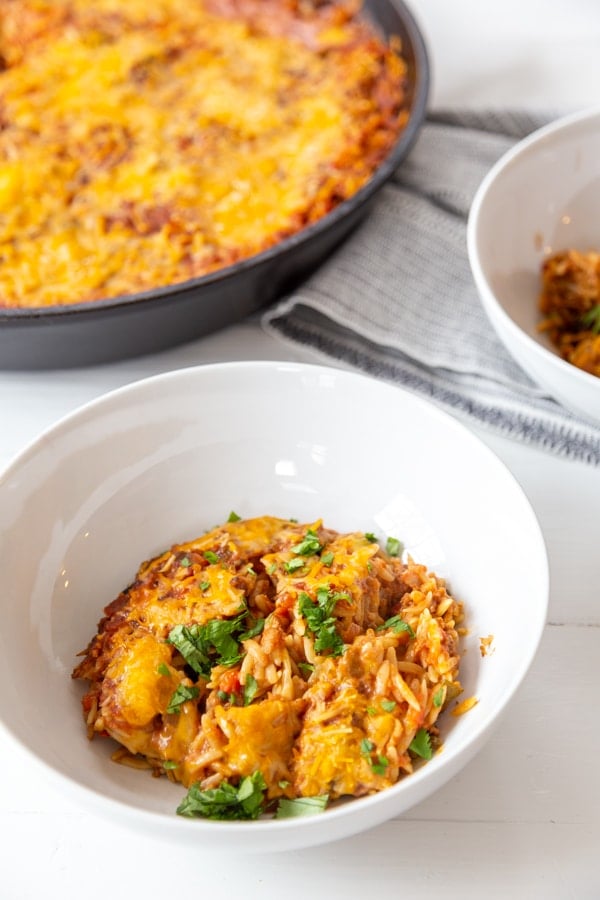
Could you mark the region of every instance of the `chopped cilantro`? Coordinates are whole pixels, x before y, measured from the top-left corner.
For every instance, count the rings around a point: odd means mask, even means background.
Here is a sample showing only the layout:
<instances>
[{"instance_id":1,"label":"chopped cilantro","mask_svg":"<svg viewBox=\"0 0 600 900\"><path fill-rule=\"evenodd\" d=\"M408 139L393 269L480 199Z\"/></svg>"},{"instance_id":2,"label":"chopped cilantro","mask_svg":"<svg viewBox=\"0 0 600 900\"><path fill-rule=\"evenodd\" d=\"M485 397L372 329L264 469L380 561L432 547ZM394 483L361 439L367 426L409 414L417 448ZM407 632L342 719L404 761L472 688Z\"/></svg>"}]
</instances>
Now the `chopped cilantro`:
<instances>
[{"instance_id":1,"label":"chopped cilantro","mask_svg":"<svg viewBox=\"0 0 600 900\"><path fill-rule=\"evenodd\" d=\"M361 756L366 757L370 757L370 755L375 748L375 744L373 741L366 738L363 738L360 743L360 750Z\"/></svg>"},{"instance_id":2,"label":"chopped cilantro","mask_svg":"<svg viewBox=\"0 0 600 900\"><path fill-rule=\"evenodd\" d=\"M396 707L396 701L385 699L381 701L381 706L384 711L391 713Z\"/></svg>"},{"instance_id":3,"label":"chopped cilantro","mask_svg":"<svg viewBox=\"0 0 600 900\"><path fill-rule=\"evenodd\" d=\"M309 528L305 536L301 542L291 547L291 551L296 554L307 556L316 554L320 552L322 548L315 531Z\"/></svg>"},{"instance_id":4,"label":"chopped cilantro","mask_svg":"<svg viewBox=\"0 0 600 900\"><path fill-rule=\"evenodd\" d=\"M244 634L244 626L247 613L245 608L239 615L232 619L213 619L203 625L176 625L169 633L167 641L175 646L188 665L202 677L208 678L214 665L232 666L243 657L239 642Z\"/></svg>"},{"instance_id":5,"label":"chopped cilantro","mask_svg":"<svg viewBox=\"0 0 600 900\"><path fill-rule=\"evenodd\" d=\"M220 619L211 620L200 629L207 644L216 650L218 657L218 664L227 666L232 665L239 661L241 657L238 641L233 636L235 632L240 630L242 620L246 617L246 611L232 620Z\"/></svg>"},{"instance_id":6,"label":"chopped cilantro","mask_svg":"<svg viewBox=\"0 0 600 900\"><path fill-rule=\"evenodd\" d=\"M175 769L179 765L176 761L170 760L164 760L162 766L164 770L171 770Z\"/></svg>"},{"instance_id":7,"label":"chopped cilantro","mask_svg":"<svg viewBox=\"0 0 600 900\"><path fill-rule=\"evenodd\" d=\"M219 689L217 692L217 696L222 703L228 702L232 705L237 705L237 697L235 693L228 693Z\"/></svg>"},{"instance_id":8,"label":"chopped cilantro","mask_svg":"<svg viewBox=\"0 0 600 900\"><path fill-rule=\"evenodd\" d=\"M600 302L584 313L582 317L582 323L593 332L600 335Z\"/></svg>"},{"instance_id":9,"label":"chopped cilantro","mask_svg":"<svg viewBox=\"0 0 600 900\"><path fill-rule=\"evenodd\" d=\"M171 674L170 670L166 663L162 662L158 665L157 669L157 673L160 675L165 676L170 676Z\"/></svg>"},{"instance_id":10,"label":"chopped cilantro","mask_svg":"<svg viewBox=\"0 0 600 900\"><path fill-rule=\"evenodd\" d=\"M384 775L389 763L386 757L379 755L376 760L371 759L371 755L377 745L371 740L367 738L363 738L360 743L360 755L369 762L374 773L380 775Z\"/></svg>"},{"instance_id":11,"label":"chopped cilantro","mask_svg":"<svg viewBox=\"0 0 600 900\"><path fill-rule=\"evenodd\" d=\"M200 588L203 592L206 591L210 586L210 582L208 581L202 581L198 583Z\"/></svg>"},{"instance_id":12,"label":"chopped cilantro","mask_svg":"<svg viewBox=\"0 0 600 900\"><path fill-rule=\"evenodd\" d=\"M291 574L300 569L304 567L305 561L301 558L296 557L284 563L284 568L287 573Z\"/></svg>"},{"instance_id":13,"label":"chopped cilantro","mask_svg":"<svg viewBox=\"0 0 600 900\"><path fill-rule=\"evenodd\" d=\"M253 675L247 673L243 690L243 703L245 707L251 704L258 690L258 684Z\"/></svg>"},{"instance_id":14,"label":"chopped cilantro","mask_svg":"<svg viewBox=\"0 0 600 900\"><path fill-rule=\"evenodd\" d=\"M275 816L276 819L306 816L317 814L323 812L327 805L329 799L328 795L320 795L322 796L302 797L294 799L280 798Z\"/></svg>"},{"instance_id":15,"label":"chopped cilantro","mask_svg":"<svg viewBox=\"0 0 600 900\"><path fill-rule=\"evenodd\" d=\"M304 592L300 592L298 599L298 607L301 614L306 620L308 626L315 636L315 652L322 653L329 650L333 656L341 655L344 651L344 643L336 628L337 621L332 614L338 600L348 598L348 594L335 593L326 586L322 586L316 589L317 603L313 602L310 596Z\"/></svg>"},{"instance_id":16,"label":"chopped cilantro","mask_svg":"<svg viewBox=\"0 0 600 900\"><path fill-rule=\"evenodd\" d=\"M191 561L190 557L186 555L180 559L179 565L186 568L191 566Z\"/></svg>"},{"instance_id":17,"label":"chopped cilantro","mask_svg":"<svg viewBox=\"0 0 600 900\"><path fill-rule=\"evenodd\" d=\"M334 560L334 552L329 551L321 555L321 563L325 566L330 567Z\"/></svg>"},{"instance_id":18,"label":"chopped cilantro","mask_svg":"<svg viewBox=\"0 0 600 900\"><path fill-rule=\"evenodd\" d=\"M375 543L377 542L377 538L375 534L371 532L365 532L365 537L367 541L371 543Z\"/></svg>"},{"instance_id":19,"label":"chopped cilantro","mask_svg":"<svg viewBox=\"0 0 600 900\"><path fill-rule=\"evenodd\" d=\"M201 634L200 626L196 625L189 626L177 625L170 632L167 639L179 652L189 666L196 672L204 677L208 677L212 668L208 653L209 649L203 640Z\"/></svg>"},{"instance_id":20,"label":"chopped cilantro","mask_svg":"<svg viewBox=\"0 0 600 900\"><path fill-rule=\"evenodd\" d=\"M272 575L276 572L277 568L277 564L276 563L272 563L269 567L267 571L268 575Z\"/></svg>"},{"instance_id":21,"label":"chopped cilantro","mask_svg":"<svg viewBox=\"0 0 600 900\"><path fill-rule=\"evenodd\" d=\"M394 557L398 557L402 554L403 548L403 544L396 538L389 536L386 541L386 551L388 555Z\"/></svg>"},{"instance_id":22,"label":"chopped cilantro","mask_svg":"<svg viewBox=\"0 0 600 900\"><path fill-rule=\"evenodd\" d=\"M206 560L212 564L216 564L220 562L218 555L214 551L205 551L203 555Z\"/></svg>"},{"instance_id":23,"label":"chopped cilantro","mask_svg":"<svg viewBox=\"0 0 600 900\"><path fill-rule=\"evenodd\" d=\"M238 820L257 819L262 811L264 793L266 786L263 776L260 772L256 772L251 775L244 777L237 787L227 782L221 783L218 787L202 791L198 783L192 784L186 796L177 809L177 814L188 817L199 817L224 820Z\"/></svg>"},{"instance_id":24,"label":"chopped cilantro","mask_svg":"<svg viewBox=\"0 0 600 900\"><path fill-rule=\"evenodd\" d=\"M404 632L408 633L411 638L415 638L415 634L411 626L403 620L399 615L395 615L385 621L382 625L378 626L378 631L390 628L397 634Z\"/></svg>"},{"instance_id":25,"label":"chopped cilantro","mask_svg":"<svg viewBox=\"0 0 600 900\"><path fill-rule=\"evenodd\" d=\"M420 728L416 733L409 747L409 751L426 760L430 760L433 754L430 735L425 728Z\"/></svg>"},{"instance_id":26,"label":"chopped cilantro","mask_svg":"<svg viewBox=\"0 0 600 900\"><path fill-rule=\"evenodd\" d=\"M305 662L298 663L298 668L302 671L309 674L313 672L315 667L314 664L309 663Z\"/></svg>"},{"instance_id":27,"label":"chopped cilantro","mask_svg":"<svg viewBox=\"0 0 600 900\"><path fill-rule=\"evenodd\" d=\"M444 699L444 695L445 691L442 685L435 693L433 696L433 703L434 707L439 708L442 704Z\"/></svg>"},{"instance_id":28,"label":"chopped cilantro","mask_svg":"<svg viewBox=\"0 0 600 900\"><path fill-rule=\"evenodd\" d=\"M381 776L385 775L386 770L389 765L389 761L384 755L379 755L376 762L371 761L371 767L374 773Z\"/></svg>"},{"instance_id":29,"label":"chopped cilantro","mask_svg":"<svg viewBox=\"0 0 600 900\"><path fill-rule=\"evenodd\" d=\"M372 716L377 714L377 710L375 707L369 706L366 709L367 714L371 716Z\"/></svg>"},{"instance_id":30,"label":"chopped cilantro","mask_svg":"<svg viewBox=\"0 0 600 900\"><path fill-rule=\"evenodd\" d=\"M287 780L283 779L278 782L278 786L283 790L290 786L291 782Z\"/></svg>"},{"instance_id":31,"label":"chopped cilantro","mask_svg":"<svg viewBox=\"0 0 600 900\"><path fill-rule=\"evenodd\" d=\"M241 520L241 518L236 512L232 511L231 511L228 517L227 522L229 523L233 523L237 522Z\"/></svg>"},{"instance_id":32,"label":"chopped cilantro","mask_svg":"<svg viewBox=\"0 0 600 900\"><path fill-rule=\"evenodd\" d=\"M263 631L265 623L265 618L257 618L254 623L245 631L239 635L239 640L244 641L257 636Z\"/></svg>"},{"instance_id":33,"label":"chopped cilantro","mask_svg":"<svg viewBox=\"0 0 600 900\"><path fill-rule=\"evenodd\" d=\"M170 699L166 711L168 713L179 713L181 709L181 705L185 702L196 698L199 694L199 690L197 687L180 684L176 689Z\"/></svg>"}]
</instances>

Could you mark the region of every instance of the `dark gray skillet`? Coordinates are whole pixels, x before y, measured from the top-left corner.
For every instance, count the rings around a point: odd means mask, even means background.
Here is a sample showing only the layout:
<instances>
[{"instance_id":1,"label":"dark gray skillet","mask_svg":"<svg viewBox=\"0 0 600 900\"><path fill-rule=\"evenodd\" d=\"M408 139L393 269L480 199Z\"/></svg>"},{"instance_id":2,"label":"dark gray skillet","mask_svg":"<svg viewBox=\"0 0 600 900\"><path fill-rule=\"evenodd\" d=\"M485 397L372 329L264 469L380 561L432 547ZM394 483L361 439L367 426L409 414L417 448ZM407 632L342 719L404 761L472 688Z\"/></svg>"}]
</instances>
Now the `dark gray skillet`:
<instances>
[{"instance_id":1,"label":"dark gray skillet","mask_svg":"<svg viewBox=\"0 0 600 900\"><path fill-rule=\"evenodd\" d=\"M275 300L314 270L366 215L378 192L406 156L425 117L429 86L429 61L422 35L411 13L402 0L365 0L366 13L384 35L400 35L403 53L409 67L409 91L410 120L391 153L361 190L322 219L266 251L209 275L171 286L162 287L131 296L36 310L0 310L0 369L39 369L90 365L153 352L208 334L237 321Z\"/></svg>"}]
</instances>

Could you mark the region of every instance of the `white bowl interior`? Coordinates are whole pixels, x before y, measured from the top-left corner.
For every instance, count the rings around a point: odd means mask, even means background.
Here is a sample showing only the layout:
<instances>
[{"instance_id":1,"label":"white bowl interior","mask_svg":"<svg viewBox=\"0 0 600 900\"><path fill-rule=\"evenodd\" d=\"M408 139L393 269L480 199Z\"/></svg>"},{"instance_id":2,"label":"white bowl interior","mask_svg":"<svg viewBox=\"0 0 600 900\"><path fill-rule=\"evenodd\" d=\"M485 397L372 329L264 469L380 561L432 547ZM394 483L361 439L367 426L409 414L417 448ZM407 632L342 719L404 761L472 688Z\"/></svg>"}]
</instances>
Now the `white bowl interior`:
<instances>
[{"instance_id":1,"label":"white bowl interior","mask_svg":"<svg viewBox=\"0 0 600 900\"><path fill-rule=\"evenodd\" d=\"M19 457L0 480L0 613L4 626L0 634L0 722L68 788L103 814L122 817L139 827L219 846L226 832L243 833L245 849L263 849L266 829L271 850L299 846L343 836L379 822L419 801L458 770L475 752L522 679L534 655L545 620L548 588L545 551L537 522L518 484L491 452L451 418L400 390L361 376L320 367L283 363L238 363L188 369L140 382L97 400L55 426ZM448 578L455 594L465 601L469 628L461 674L466 696L477 695L478 705L465 716L443 718L444 750L420 770L387 792L343 805L313 819L230 824L183 820L174 814L184 789L109 761L114 745L102 739L87 742L80 706L82 686L69 678L79 652L86 646L107 603L130 582L140 562L178 541L192 538L225 519L232 509L244 517L266 513L308 521L321 517L334 529L371 531L400 538L413 556ZM492 634L494 653L482 659L478 638Z\"/></svg>"},{"instance_id":2,"label":"white bowl interior","mask_svg":"<svg viewBox=\"0 0 600 900\"><path fill-rule=\"evenodd\" d=\"M484 180L474 200L469 222L469 254L474 276L485 308L500 336L516 359L535 380L568 406L594 419L600 416L600 380L562 360L548 338L538 330L540 319L538 303L541 288L540 273L542 263L547 256L566 249L597 250L600 246L600 109L558 120L521 142L500 160Z\"/></svg>"}]
</instances>

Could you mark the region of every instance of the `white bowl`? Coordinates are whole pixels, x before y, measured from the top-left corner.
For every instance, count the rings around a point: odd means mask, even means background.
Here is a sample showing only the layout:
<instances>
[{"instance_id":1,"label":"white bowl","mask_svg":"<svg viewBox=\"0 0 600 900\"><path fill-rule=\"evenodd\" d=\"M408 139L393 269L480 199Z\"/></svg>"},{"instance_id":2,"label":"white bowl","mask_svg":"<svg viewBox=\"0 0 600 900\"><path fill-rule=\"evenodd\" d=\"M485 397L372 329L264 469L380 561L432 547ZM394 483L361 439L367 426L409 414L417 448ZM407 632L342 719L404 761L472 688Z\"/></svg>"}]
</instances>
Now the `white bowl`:
<instances>
[{"instance_id":1,"label":"white bowl","mask_svg":"<svg viewBox=\"0 0 600 900\"><path fill-rule=\"evenodd\" d=\"M278 850L302 847L348 836L409 809L453 776L478 750L525 675L535 653L546 618L548 587L547 557L537 521L519 485L491 451L452 418L402 390L360 375L328 368L291 363L254 362L212 365L182 370L135 383L88 404L50 429L12 463L0 481L0 720L17 741L72 796L95 811L167 840L229 850ZM132 578L140 562L175 542L194 537L226 518L232 508L245 517L264 513L310 521L320 516L334 529L372 531L401 538L412 555L449 580L452 591L465 603L469 631L461 673L466 697L476 695L479 704L462 717L442 716L443 752L387 791L334 807L312 818L229 823L185 819L174 814L184 788L110 762L110 740L87 741L79 701L84 689L70 678L77 652L86 646L104 607ZM493 634L493 654L481 657L479 639Z\"/></svg>"},{"instance_id":2,"label":"white bowl","mask_svg":"<svg viewBox=\"0 0 600 900\"><path fill-rule=\"evenodd\" d=\"M472 272L485 310L498 335L514 358L534 381L568 409L592 422L600 423L600 379L562 360L548 338L537 330L540 319L538 300L541 287L540 272L543 259L555 252L572 248L584 251L600 248L600 107L560 119L534 133L514 147L499 160L483 180L473 201L468 224L468 251Z\"/></svg>"}]
</instances>

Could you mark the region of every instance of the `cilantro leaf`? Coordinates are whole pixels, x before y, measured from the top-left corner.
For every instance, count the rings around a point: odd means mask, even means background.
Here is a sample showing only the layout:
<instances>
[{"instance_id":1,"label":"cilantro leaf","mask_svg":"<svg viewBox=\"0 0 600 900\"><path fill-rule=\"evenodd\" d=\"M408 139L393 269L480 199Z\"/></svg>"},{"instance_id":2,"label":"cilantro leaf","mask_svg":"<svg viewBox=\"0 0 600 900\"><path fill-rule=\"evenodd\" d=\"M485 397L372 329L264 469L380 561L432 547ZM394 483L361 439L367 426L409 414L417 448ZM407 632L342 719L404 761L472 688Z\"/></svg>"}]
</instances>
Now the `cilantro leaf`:
<instances>
[{"instance_id":1,"label":"cilantro leaf","mask_svg":"<svg viewBox=\"0 0 600 900\"><path fill-rule=\"evenodd\" d=\"M336 628L337 621L332 614L334 608L339 599L347 599L349 595L333 592L326 586L317 587L316 594L316 604L306 592L300 592L298 599L298 608L300 613L305 619L310 630L315 636L315 650L318 654L329 650L333 656L341 655L344 651L344 643Z\"/></svg>"},{"instance_id":2,"label":"cilantro leaf","mask_svg":"<svg viewBox=\"0 0 600 900\"><path fill-rule=\"evenodd\" d=\"M379 755L376 762L371 761L371 767L374 774L384 776L389 765L389 761L384 755Z\"/></svg>"},{"instance_id":3,"label":"cilantro leaf","mask_svg":"<svg viewBox=\"0 0 600 900\"><path fill-rule=\"evenodd\" d=\"M196 625L188 626L176 625L171 630L166 641L174 645L188 665L196 672L204 677L208 677L212 666L208 654L208 648L202 639L200 626Z\"/></svg>"},{"instance_id":4,"label":"cilantro leaf","mask_svg":"<svg viewBox=\"0 0 600 900\"><path fill-rule=\"evenodd\" d=\"M284 563L284 568L287 573L290 574L304 567L306 561L301 558L296 557Z\"/></svg>"},{"instance_id":5,"label":"cilantro leaf","mask_svg":"<svg viewBox=\"0 0 600 900\"><path fill-rule=\"evenodd\" d=\"M238 641L233 637L233 633L239 630L241 622L247 614L246 610L234 619L214 619L201 626L203 640L217 651L220 665L231 665L240 660L239 646Z\"/></svg>"},{"instance_id":6,"label":"cilantro leaf","mask_svg":"<svg viewBox=\"0 0 600 900\"><path fill-rule=\"evenodd\" d=\"M209 563L216 564L220 562L218 555L213 551L208 550L204 552L203 556Z\"/></svg>"},{"instance_id":7,"label":"cilantro leaf","mask_svg":"<svg viewBox=\"0 0 600 900\"><path fill-rule=\"evenodd\" d=\"M280 798L275 816L276 819L307 816L317 814L324 811L328 803L329 795L324 795L309 797L302 797L294 799Z\"/></svg>"},{"instance_id":8,"label":"cilantro leaf","mask_svg":"<svg viewBox=\"0 0 600 900\"><path fill-rule=\"evenodd\" d=\"M170 670L166 663L162 662L157 666L157 674L169 677L171 674Z\"/></svg>"},{"instance_id":9,"label":"cilantro leaf","mask_svg":"<svg viewBox=\"0 0 600 900\"><path fill-rule=\"evenodd\" d=\"M189 626L181 625L173 626L166 640L174 645L189 666L204 678L209 678L212 667L216 665L232 666L242 658L239 641L244 633L244 621L248 613L245 609L233 619L213 619L203 625L194 624Z\"/></svg>"},{"instance_id":10,"label":"cilantro leaf","mask_svg":"<svg viewBox=\"0 0 600 900\"><path fill-rule=\"evenodd\" d=\"M189 556L185 555L180 559L179 564L182 567L186 568L191 566L191 560Z\"/></svg>"},{"instance_id":11,"label":"cilantro leaf","mask_svg":"<svg viewBox=\"0 0 600 900\"><path fill-rule=\"evenodd\" d=\"M425 728L420 728L416 733L409 747L409 751L426 760L430 760L433 754L430 735Z\"/></svg>"},{"instance_id":12,"label":"cilantro leaf","mask_svg":"<svg viewBox=\"0 0 600 900\"><path fill-rule=\"evenodd\" d=\"M410 625L402 619L399 615L395 615L385 621L382 625L378 626L378 631L380 631L388 628L392 629L394 633L398 634L404 632L408 633L411 638L415 637L414 631Z\"/></svg>"},{"instance_id":13,"label":"cilantro leaf","mask_svg":"<svg viewBox=\"0 0 600 900\"><path fill-rule=\"evenodd\" d=\"M330 551L321 555L321 563L325 566L330 567L334 560L334 553Z\"/></svg>"},{"instance_id":14,"label":"cilantro leaf","mask_svg":"<svg viewBox=\"0 0 600 900\"><path fill-rule=\"evenodd\" d=\"M389 713L393 711L396 707L396 701L385 699L381 701L381 706L383 710Z\"/></svg>"},{"instance_id":15,"label":"cilantro leaf","mask_svg":"<svg viewBox=\"0 0 600 900\"><path fill-rule=\"evenodd\" d=\"M245 631L240 634L238 639L241 641L244 641L257 636L263 631L265 624L265 618L257 618L254 623Z\"/></svg>"},{"instance_id":16,"label":"cilantro leaf","mask_svg":"<svg viewBox=\"0 0 600 900\"><path fill-rule=\"evenodd\" d=\"M315 668L314 664L306 662L299 662L298 667L302 672L309 675L313 672Z\"/></svg>"},{"instance_id":17,"label":"cilantro leaf","mask_svg":"<svg viewBox=\"0 0 600 900\"><path fill-rule=\"evenodd\" d=\"M363 738L360 743L360 750L361 756L366 757L370 757L370 755L375 748L375 744L371 739Z\"/></svg>"},{"instance_id":18,"label":"cilantro leaf","mask_svg":"<svg viewBox=\"0 0 600 900\"><path fill-rule=\"evenodd\" d=\"M176 689L170 699L166 709L166 713L179 713L181 709L181 705L187 701L196 698L199 694L199 690L197 687L180 684Z\"/></svg>"},{"instance_id":19,"label":"cilantro leaf","mask_svg":"<svg viewBox=\"0 0 600 900\"><path fill-rule=\"evenodd\" d=\"M217 691L217 696L222 703L228 702L232 705L237 705L237 695L234 693L230 693L220 690Z\"/></svg>"},{"instance_id":20,"label":"cilantro leaf","mask_svg":"<svg viewBox=\"0 0 600 900\"><path fill-rule=\"evenodd\" d=\"M241 518L236 512L232 511L231 511L228 517L227 522L229 523L233 523L237 522L241 520Z\"/></svg>"},{"instance_id":21,"label":"cilantro leaf","mask_svg":"<svg viewBox=\"0 0 600 900\"><path fill-rule=\"evenodd\" d=\"M434 707L438 708L442 705L444 698L444 688L442 685L435 693L433 696L433 703Z\"/></svg>"},{"instance_id":22,"label":"cilantro leaf","mask_svg":"<svg viewBox=\"0 0 600 900\"><path fill-rule=\"evenodd\" d=\"M244 706L250 705L258 690L258 684L254 676L247 673L243 690L243 700Z\"/></svg>"},{"instance_id":23,"label":"cilantro leaf","mask_svg":"<svg viewBox=\"0 0 600 900\"><path fill-rule=\"evenodd\" d=\"M600 302L584 313L581 318L583 324L593 332L593 333L600 334Z\"/></svg>"},{"instance_id":24,"label":"cilantro leaf","mask_svg":"<svg viewBox=\"0 0 600 900\"><path fill-rule=\"evenodd\" d=\"M375 761L371 756L377 745L371 740L367 738L363 738L360 743L360 753L362 757L368 761L374 773L380 775L384 775L389 764L389 760L385 756L379 755Z\"/></svg>"},{"instance_id":25,"label":"cilantro leaf","mask_svg":"<svg viewBox=\"0 0 600 900\"><path fill-rule=\"evenodd\" d=\"M375 534L371 532L365 532L365 537L367 541L371 543L375 543L377 542L377 538Z\"/></svg>"},{"instance_id":26,"label":"cilantro leaf","mask_svg":"<svg viewBox=\"0 0 600 900\"><path fill-rule=\"evenodd\" d=\"M321 627L315 641L314 648L318 654L322 654L327 651L331 651L332 656L338 656L342 654L344 650L344 643L336 628L335 620L333 619L324 623Z\"/></svg>"},{"instance_id":27,"label":"cilantro leaf","mask_svg":"<svg viewBox=\"0 0 600 900\"><path fill-rule=\"evenodd\" d=\"M317 535L313 529L308 529L305 536L301 542L291 547L291 551L294 553L305 556L314 555L320 552L322 548Z\"/></svg>"},{"instance_id":28,"label":"cilantro leaf","mask_svg":"<svg viewBox=\"0 0 600 900\"><path fill-rule=\"evenodd\" d=\"M396 538L389 536L386 541L386 551L389 556L394 557L398 557L402 554L403 548L403 544Z\"/></svg>"},{"instance_id":29,"label":"cilantro leaf","mask_svg":"<svg viewBox=\"0 0 600 900\"><path fill-rule=\"evenodd\" d=\"M264 793L266 786L263 776L259 771L243 778L237 787L226 782L213 789L202 790L198 783L192 784L186 796L177 809L177 813L182 816L226 820L238 820L257 819L262 811L263 805Z\"/></svg>"}]
</instances>

